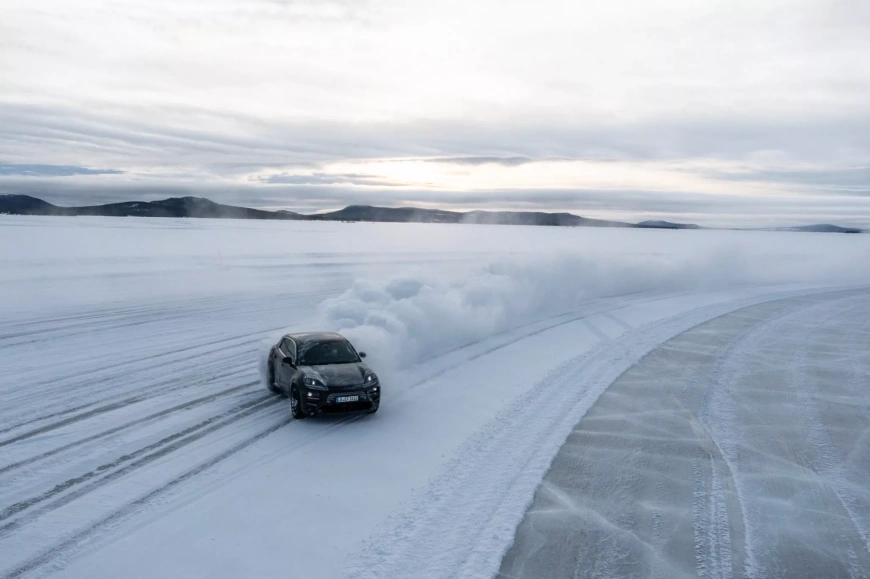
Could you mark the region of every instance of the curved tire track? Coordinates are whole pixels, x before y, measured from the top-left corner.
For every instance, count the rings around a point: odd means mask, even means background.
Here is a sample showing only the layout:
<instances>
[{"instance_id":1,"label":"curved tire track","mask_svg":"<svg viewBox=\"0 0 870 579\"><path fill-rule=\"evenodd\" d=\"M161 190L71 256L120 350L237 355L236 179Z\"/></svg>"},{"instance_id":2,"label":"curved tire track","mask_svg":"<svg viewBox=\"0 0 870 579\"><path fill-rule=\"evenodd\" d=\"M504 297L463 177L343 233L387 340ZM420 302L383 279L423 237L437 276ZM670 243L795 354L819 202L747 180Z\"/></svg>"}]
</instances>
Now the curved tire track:
<instances>
[{"instance_id":1,"label":"curved tire track","mask_svg":"<svg viewBox=\"0 0 870 579\"><path fill-rule=\"evenodd\" d=\"M8 472L50 457L60 453L129 429L135 426L165 417L182 410L188 410L229 395L243 391L259 384L258 380L225 389L217 393L205 396L165 409L141 418L123 424L56 448L51 450L5 466L0 469L0 474Z\"/></svg>"},{"instance_id":2,"label":"curved tire track","mask_svg":"<svg viewBox=\"0 0 870 579\"><path fill-rule=\"evenodd\" d=\"M59 543L47 549L40 554L17 566L6 574L3 579L17 578L51 562L101 530L123 519L154 500L170 492L180 485L202 473L282 428L291 424L295 421L289 417L234 445L155 489L120 508L96 522L72 534ZM286 449L289 452L296 451L329 434L335 429L362 418L362 416L356 415L333 424L315 434L302 439Z\"/></svg>"},{"instance_id":3,"label":"curved tire track","mask_svg":"<svg viewBox=\"0 0 870 579\"><path fill-rule=\"evenodd\" d=\"M64 495L42 507L0 527L0 538L41 516L107 484L175 451L258 411L275 405L280 400L268 395L245 403L164 438L100 466L81 475L58 484L48 491L12 505L0 512L0 522L7 520L17 514L89 481L94 481L81 488Z\"/></svg>"}]
</instances>

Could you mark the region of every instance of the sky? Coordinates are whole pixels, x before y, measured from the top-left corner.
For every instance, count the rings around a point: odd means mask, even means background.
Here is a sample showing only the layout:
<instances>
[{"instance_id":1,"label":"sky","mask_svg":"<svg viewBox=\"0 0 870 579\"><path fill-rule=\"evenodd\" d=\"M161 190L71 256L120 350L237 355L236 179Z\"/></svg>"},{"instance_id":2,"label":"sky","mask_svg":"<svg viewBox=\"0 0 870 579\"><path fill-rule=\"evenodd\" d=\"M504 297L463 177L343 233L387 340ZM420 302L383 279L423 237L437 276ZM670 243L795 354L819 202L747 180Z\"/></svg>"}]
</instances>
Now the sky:
<instances>
[{"instance_id":1,"label":"sky","mask_svg":"<svg viewBox=\"0 0 870 579\"><path fill-rule=\"evenodd\" d=\"M870 226L870 3L866 0L474 0L149 0L0 0L0 193L26 193L64 206L193 195L245 206L311 212L358 204L474 209L569 211L583 216L631 220L668 219L711 225L786 225L820 222Z\"/></svg>"}]
</instances>

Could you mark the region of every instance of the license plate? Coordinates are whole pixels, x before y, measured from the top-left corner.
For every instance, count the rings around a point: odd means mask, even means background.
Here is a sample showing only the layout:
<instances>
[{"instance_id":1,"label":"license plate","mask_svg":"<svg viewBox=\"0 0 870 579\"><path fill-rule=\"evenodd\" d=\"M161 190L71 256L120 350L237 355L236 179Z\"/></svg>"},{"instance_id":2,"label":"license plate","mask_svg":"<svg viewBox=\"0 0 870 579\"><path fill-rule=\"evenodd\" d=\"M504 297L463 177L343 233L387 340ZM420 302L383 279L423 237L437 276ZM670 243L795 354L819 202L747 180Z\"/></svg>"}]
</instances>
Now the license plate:
<instances>
[{"instance_id":1,"label":"license plate","mask_svg":"<svg viewBox=\"0 0 870 579\"><path fill-rule=\"evenodd\" d=\"M351 396L339 396L335 398L335 402L339 403L346 402L355 402L359 400L359 396L358 395L355 395Z\"/></svg>"}]
</instances>

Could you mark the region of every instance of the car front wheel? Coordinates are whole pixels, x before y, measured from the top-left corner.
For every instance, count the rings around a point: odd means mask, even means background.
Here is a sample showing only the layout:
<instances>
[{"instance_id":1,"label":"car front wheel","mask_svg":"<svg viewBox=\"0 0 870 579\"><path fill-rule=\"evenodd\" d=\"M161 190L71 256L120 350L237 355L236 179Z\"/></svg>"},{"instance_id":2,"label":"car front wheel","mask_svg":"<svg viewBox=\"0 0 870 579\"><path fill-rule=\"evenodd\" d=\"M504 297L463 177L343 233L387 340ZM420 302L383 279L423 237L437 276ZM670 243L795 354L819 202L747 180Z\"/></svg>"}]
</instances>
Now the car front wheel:
<instances>
[{"instance_id":1,"label":"car front wheel","mask_svg":"<svg viewBox=\"0 0 870 579\"><path fill-rule=\"evenodd\" d=\"M304 419L307 415L302 408L299 394L297 389L295 387L291 389L290 396L290 401L291 413L294 419Z\"/></svg>"}]
</instances>

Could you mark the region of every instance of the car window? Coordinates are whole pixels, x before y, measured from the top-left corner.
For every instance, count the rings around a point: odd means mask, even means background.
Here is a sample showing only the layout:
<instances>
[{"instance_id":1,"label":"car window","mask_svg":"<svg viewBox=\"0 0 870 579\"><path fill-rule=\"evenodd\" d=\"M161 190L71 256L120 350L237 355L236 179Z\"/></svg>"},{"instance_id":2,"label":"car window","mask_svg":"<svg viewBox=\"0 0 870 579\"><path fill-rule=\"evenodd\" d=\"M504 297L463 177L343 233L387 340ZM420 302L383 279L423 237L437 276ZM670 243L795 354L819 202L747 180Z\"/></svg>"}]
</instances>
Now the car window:
<instances>
[{"instance_id":1,"label":"car window","mask_svg":"<svg viewBox=\"0 0 870 579\"><path fill-rule=\"evenodd\" d=\"M300 349L300 355L299 364L311 366L318 365L352 363L360 361L359 357L348 341L329 341L327 342L315 342L308 344L304 344Z\"/></svg>"},{"instance_id":2,"label":"car window","mask_svg":"<svg viewBox=\"0 0 870 579\"><path fill-rule=\"evenodd\" d=\"M285 355L292 357L295 361L297 358L297 354L295 342L290 338L284 338L281 348Z\"/></svg>"}]
</instances>

